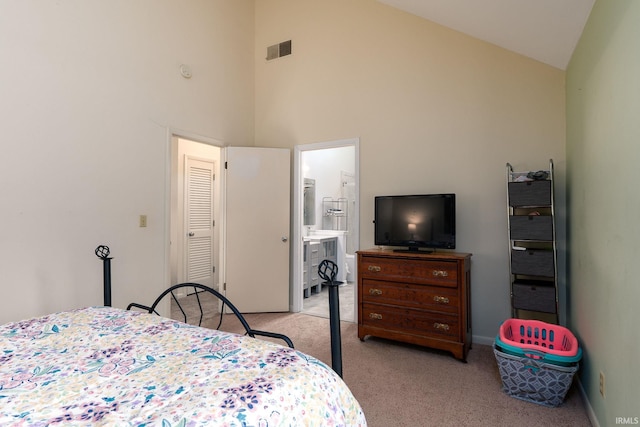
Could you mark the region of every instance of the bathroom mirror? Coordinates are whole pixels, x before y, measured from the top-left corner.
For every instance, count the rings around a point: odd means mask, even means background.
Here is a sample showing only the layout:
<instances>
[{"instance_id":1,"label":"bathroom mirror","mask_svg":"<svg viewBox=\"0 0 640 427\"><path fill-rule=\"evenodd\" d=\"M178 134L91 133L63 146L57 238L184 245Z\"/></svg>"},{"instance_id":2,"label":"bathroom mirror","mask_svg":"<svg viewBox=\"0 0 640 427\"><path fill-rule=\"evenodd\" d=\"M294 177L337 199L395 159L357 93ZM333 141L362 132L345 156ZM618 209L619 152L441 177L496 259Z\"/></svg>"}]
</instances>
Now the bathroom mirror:
<instances>
[{"instance_id":1,"label":"bathroom mirror","mask_svg":"<svg viewBox=\"0 0 640 427\"><path fill-rule=\"evenodd\" d=\"M303 225L315 225L315 180L308 178L304 178L303 208Z\"/></svg>"}]
</instances>

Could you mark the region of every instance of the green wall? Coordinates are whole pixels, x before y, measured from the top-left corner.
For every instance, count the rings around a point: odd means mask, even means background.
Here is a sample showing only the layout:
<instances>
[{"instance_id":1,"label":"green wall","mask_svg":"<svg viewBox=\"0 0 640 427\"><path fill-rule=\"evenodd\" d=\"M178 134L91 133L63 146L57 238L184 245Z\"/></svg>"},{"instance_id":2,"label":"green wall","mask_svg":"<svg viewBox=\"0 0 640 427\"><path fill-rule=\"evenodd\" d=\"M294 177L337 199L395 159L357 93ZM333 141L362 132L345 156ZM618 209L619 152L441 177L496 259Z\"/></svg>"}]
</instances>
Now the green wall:
<instances>
[{"instance_id":1,"label":"green wall","mask_svg":"<svg viewBox=\"0 0 640 427\"><path fill-rule=\"evenodd\" d=\"M568 248L568 289L570 326L582 343L584 354L581 382L599 425L606 426L628 423L637 424L640 417L640 332L640 287L637 268L640 258L640 190L638 186L640 153L640 0L597 0L567 71L567 150ZM600 371L605 375L605 397L601 396L599 390Z\"/></svg>"}]
</instances>

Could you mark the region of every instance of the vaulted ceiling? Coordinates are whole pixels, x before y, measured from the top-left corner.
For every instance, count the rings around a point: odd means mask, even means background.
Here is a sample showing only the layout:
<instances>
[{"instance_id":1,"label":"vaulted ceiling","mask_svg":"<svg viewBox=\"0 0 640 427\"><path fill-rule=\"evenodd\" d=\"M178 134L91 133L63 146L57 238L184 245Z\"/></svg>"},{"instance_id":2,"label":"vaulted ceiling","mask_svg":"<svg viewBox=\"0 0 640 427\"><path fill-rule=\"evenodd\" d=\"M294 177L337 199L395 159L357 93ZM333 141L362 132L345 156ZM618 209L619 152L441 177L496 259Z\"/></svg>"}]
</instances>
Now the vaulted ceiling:
<instances>
[{"instance_id":1,"label":"vaulted ceiling","mask_svg":"<svg viewBox=\"0 0 640 427\"><path fill-rule=\"evenodd\" d=\"M565 71L580 37L595 0L377 0L381 2L482 40L529 57Z\"/></svg>"}]
</instances>

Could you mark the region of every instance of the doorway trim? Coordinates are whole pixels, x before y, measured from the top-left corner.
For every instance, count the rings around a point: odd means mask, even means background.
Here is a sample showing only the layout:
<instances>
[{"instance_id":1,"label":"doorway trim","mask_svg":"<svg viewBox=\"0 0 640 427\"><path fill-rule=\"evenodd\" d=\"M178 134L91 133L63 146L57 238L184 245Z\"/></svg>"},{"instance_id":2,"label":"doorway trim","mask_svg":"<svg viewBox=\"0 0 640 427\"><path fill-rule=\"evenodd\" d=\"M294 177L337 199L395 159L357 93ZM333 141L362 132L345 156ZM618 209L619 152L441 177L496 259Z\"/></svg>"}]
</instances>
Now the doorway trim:
<instances>
[{"instance_id":1,"label":"doorway trim","mask_svg":"<svg viewBox=\"0 0 640 427\"><path fill-rule=\"evenodd\" d=\"M177 236L175 235L177 228L173 223L178 219L174 209L181 209L173 195L174 189L172 183L174 173L177 173L178 163L178 139L186 140L223 149L225 145L222 141L190 132L168 127L167 130L166 157L165 168L166 173L165 178L165 258L166 262L165 275L165 283L161 291L170 286L172 281L173 259L177 254L172 252L174 251Z\"/></svg>"},{"instance_id":2,"label":"doorway trim","mask_svg":"<svg viewBox=\"0 0 640 427\"><path fill-rule=\"evenodd\" d=\"M355 200L354 227L354 252L358 250L360 242L359 223L360 210L359 201L359 137L339 140L299 145L294 146L293 206L292 213L293 222L292 227L292 255L291 304L290 311L299 313L303 307L302 272L303 252L303 237L302 233L303 221L303 199L302 195L303 185L302 154L306 151L310 151L353 146L355 151ZM355 316L355 308L357 304L357 286L354 286L354 320Z\"/></svg>"}]
</instances>

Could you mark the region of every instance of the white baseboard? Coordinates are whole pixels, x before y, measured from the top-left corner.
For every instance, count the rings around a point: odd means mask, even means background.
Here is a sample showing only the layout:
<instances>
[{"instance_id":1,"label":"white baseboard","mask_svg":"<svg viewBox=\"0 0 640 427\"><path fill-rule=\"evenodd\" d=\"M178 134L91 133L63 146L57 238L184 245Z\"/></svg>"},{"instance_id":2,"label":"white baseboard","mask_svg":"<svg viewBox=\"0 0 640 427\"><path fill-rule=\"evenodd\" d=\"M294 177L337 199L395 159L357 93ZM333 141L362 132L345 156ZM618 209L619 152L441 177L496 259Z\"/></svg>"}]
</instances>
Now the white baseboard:
<instances>
[{"instance_id":1,"label":"white baseboard","mask_svg":"<svg viewBox=\"0 0 640 427\"><path fill-rule=\"evenodd\" d=\"M591 405L587 395L583 387L579 378L576 378L577 382L577 385L587 412L588 417L593 427L600 427L599 422Z\"/></svg>"},{"instance_id":2,"label":"white baseboard","mask_svg":"<svg viewBox=\"0 0 640 427\"><path fill-rule=\"evenodd\" d=\"M478 344L492 346L494 342L495 338L496 337L487 337L483 336L473 335L472 338L472 343L474 344Z\"/></svg>"}]
</instances>

